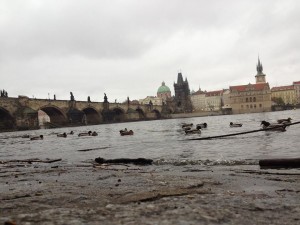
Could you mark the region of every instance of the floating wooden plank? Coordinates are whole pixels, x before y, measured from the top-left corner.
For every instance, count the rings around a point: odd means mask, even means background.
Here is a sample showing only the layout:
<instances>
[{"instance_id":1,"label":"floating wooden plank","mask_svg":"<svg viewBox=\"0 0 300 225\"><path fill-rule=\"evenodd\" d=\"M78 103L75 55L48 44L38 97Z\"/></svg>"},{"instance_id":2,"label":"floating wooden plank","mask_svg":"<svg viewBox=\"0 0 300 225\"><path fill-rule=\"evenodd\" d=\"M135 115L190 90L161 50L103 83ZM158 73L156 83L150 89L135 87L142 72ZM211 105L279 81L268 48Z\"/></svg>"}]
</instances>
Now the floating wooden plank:
<instances>
[{"instance_id":1,"label":"floating wooden plank","mask_svg":"<svg viewBox=\"0 0 300 225\"><path fill-rule=\"evenodd\" d=\"M10 162L23 162L30 163L34 162L45 163L51 163L63 160L61 158L59 159L49 159L45 160L35 159L19 160L10 160L5 162L5 163Z\"/></svg>"},{"instance_id":2,"label":"floating wooden plank","mask_svg":"<svg viewBox=\"0 0 300 225\"><path fill-rule=\"evenodd\" d=\"M111 147L107 146L105 147L100 147L94 148L84 149L76 150L79 151L84 152L89 151L98 150L110 148Z\"/></svg>"},{"instance_id":3,"label":"floating wooden plank","mask_svg":"<svg viewBox=\"0 0 300 225\"><path fill-rule=\"evenodd\" d=\"M268 168L272 169L273 168L277 169L278 168L300 168L300 158L285 158L281 159L267 159L259 160L259 162L260 168L264 169L268 169Z\"/></svg>"},{"instance_id":4,"label":"floating wooden plank","mask_svg":"<svg viewBox=\"0 0 300 225\"><path fill-rule=\"evenodd\" d=\"M140 158L124 158L110 159L106 159L99 157L97 158L95 158L95 162L99 163L100 164L127 164L144 165L151 165L153 161L152 159Z\"/></svg>"}]
</instances>

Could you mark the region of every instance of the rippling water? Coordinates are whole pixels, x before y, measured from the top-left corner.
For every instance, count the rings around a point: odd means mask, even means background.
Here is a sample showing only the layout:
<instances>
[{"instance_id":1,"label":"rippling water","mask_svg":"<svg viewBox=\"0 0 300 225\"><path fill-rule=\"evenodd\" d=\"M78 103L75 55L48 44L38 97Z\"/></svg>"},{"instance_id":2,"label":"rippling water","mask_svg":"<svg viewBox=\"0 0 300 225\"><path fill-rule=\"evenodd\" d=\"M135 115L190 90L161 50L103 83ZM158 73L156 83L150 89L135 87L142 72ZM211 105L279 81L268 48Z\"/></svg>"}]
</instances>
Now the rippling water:
<instances>
[{"instance_id":1,"label":"rippling water","mask_svg":"<svg viewBox=\"0 0 300 225\"><path fill-rule=\"evenodd\" d=\"M64 163L69 164L76 164L92 160L97 157L112 158L126 157L131 158L142 157L154 159L157 164L225 164L256 164L258 160L263 158L286 157L299 157L300 124L295 125L288 127L286 132L260 132L218 139L188 141L189 138L213 136L260 129L260 122L263 120L274 122L278 119L291 117L294 122L300 121L300 110L290 110L288 111L235 115L186 118L154 121L148 121L101 125L54 129L45 129L29 131L0 133L0 160L26 159L33 158L45 159L46 158L62 158ZM183 122L196 124L205 122L208 124L208 128L202 130L202 134L185 135L180 126ZM34 135L44 134L44 140L34 141L20 137L25 134ZM95 137L77 137L78 132L85 132L90 130L98 132L99 135ZM120 136L119 130L125 128L131 129L136 133L132 136ZM70 135L66 138L57 138L56 133L70 132L72 129L76 134ZM229 122L238 122L243 123L243 127L237 128L229 128ZM79 151L77 150L93 149L89 151Z\"/></svg>"}]
</instances>

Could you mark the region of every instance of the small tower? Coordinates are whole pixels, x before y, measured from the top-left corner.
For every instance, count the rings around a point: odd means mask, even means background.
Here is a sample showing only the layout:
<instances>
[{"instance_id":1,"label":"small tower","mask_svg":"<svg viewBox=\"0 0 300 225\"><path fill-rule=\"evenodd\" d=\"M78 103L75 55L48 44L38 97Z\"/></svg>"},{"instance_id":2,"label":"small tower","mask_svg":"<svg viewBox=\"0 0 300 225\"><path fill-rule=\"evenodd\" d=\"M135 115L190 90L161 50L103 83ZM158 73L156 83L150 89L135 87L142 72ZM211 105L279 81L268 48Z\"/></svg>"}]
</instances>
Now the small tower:
<instances>
[{"instance_id":1,"label":"small tower","mask_svg":"<svg viewBox=\"0 0 300 225\"><path fill-rule=\"evenodd\" d=\"M257 71L257 75L255 76L256 80L256 84L259 83L266 83L266 81L265 76L266 76L263 72L263 67L261 63L259 57L258 59L258 63L256 67Z\"/></svg>"}]
</instances>

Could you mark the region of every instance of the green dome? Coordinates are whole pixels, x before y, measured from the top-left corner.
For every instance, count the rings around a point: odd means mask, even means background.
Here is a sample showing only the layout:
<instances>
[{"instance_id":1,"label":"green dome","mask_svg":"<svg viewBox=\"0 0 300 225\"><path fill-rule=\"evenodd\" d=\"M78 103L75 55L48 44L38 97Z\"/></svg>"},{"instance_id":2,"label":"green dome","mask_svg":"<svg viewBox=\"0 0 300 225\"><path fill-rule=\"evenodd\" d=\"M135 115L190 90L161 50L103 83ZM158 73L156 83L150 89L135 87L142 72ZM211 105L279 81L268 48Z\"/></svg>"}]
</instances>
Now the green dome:
<instances>
[{"instance_id":1,"label":"green dome","mask_svg":"<svg viewBox=\"0 0 300 225\"><path fill-rule=\"evenodd\" d=\"M159 87L157 93L163 93L170 92L170 91L169 87L165 85L165 82L162 82L162 86Z\"/></svg>"}]
</instances>

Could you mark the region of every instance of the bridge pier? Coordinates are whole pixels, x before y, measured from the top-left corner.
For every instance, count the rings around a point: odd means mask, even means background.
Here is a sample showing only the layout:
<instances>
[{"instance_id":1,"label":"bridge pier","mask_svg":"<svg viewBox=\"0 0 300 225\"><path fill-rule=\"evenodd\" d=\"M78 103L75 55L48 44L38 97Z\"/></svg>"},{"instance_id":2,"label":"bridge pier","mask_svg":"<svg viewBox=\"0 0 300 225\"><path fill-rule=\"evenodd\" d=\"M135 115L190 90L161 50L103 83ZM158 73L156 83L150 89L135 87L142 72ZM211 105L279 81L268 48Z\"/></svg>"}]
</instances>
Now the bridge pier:
<instances>
[{"instance_id":1,"label":"bridge pier","mask_svg":"<svg viewBox=\"0 0 300 225\"><path fill-rule=\"evenodd\" d=\"M15 119L16 117L16 126L18 130L39 129L38 114L38 112L28 107L22 107L16 114Z\"/></svg>"}]
</instances>

